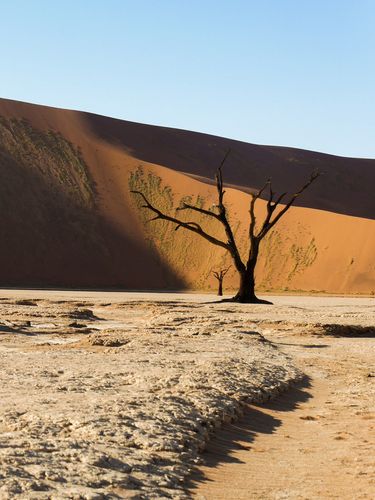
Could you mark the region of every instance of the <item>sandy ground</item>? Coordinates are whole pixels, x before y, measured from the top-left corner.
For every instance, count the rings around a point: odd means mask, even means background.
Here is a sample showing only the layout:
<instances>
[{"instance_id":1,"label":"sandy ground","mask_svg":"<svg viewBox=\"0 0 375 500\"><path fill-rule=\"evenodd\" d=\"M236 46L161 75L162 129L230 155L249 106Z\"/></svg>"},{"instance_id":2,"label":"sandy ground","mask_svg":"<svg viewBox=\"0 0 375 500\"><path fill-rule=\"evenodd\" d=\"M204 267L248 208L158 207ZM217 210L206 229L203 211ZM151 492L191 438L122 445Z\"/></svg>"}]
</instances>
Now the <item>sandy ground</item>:
<instances>
[{"instance_id":1,"label":"sandy ground","mask_svg":"<svg viewBox=\"0 0 375 500\"><path fill-rule=\"evenodd\" d=\"M373 498L375 467L371 450L374 440L374 345L375 305L373 299L314 297L273 297L274 306L215 303L215 297L195 294L160 294L2 290L0 294L0 436L0 498L68 498L83 499L116 498L182 498L190 496L201 498ZM293 380L303 380L302 386L263 406L259 402L288 388ZM245 407L247 412L233 425L218 431L217 427L239 415ZM216 429L216 435L203 455L205 464L201 465L200 453Z\"/></svg>"},{"instance_id":2,"label":"sandy ground","mask_svg":"<svg viewBox=\"0 0 375 500\"><path fill-rule=\"evenodd\" d=\"M375 325L375 302L371 300L296 298L296 307L289 307L289 316L285 324L285 308L275 310L280 322L263 329L265 337L294 358L297 365L308 376L303 384L266 404L249 406L244 417L234 424L226 425L209 444L204 456L204 465L193 476L190 486L192 497L200 499L370 499L375 498L375 460L374 456L375 430L375 329L361 328L357 325ZM324 335L322 326L305 329L300 323L314 323L317 315L327 324L337 324L330 328L326 325L325 330L338 336ZM340 324L357 326L340 328ZM339 335L357 335L351 337Z\"/></svg>"},{"instance_id":3,"label":"sandy ground","mask_svg":"<svg viewBox=\"0 0 375 500\"><path fill-rule=\"evenodd\" d=\"M67 292L3 291L0 300L0 436L0 498L72 498L76 499L185 497L184 480L199 461L198 456L212 431L224 421L230 421L241 409L241 403L247 398L259 401L288 387L290 382L302 376L288 357L264 339L251 319L236 305L213 304L207 296Z\"/></svg>"}]
</instances>

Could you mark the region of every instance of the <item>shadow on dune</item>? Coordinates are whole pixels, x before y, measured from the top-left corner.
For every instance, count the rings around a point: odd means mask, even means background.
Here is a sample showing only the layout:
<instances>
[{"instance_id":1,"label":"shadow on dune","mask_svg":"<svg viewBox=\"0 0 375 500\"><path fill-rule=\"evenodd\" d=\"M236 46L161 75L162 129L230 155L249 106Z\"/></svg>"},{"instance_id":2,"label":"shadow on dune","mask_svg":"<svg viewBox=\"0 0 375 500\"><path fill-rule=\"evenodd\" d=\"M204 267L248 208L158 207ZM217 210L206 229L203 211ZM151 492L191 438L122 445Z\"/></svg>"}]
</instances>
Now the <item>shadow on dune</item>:
<instances>
[{"instance_id":1,"label":"shadow on dune","mask_svg":"<svg viewBox=\"0 0 375 500\"><path fill-rule=\"evenodd\" d=\"M217 467L221 463L242 463L232 454L239 450L247 450L251 454L252 445L258 434L273 434L282 424L282 418L276 418L268 414L263 410L275 410L279 412L288 412L297 410L300 404L307 401L312 395L306 390L311 386L309 377L305 376L303 380L292 389L263 404L252 404L247 406L244 415L236 422L232 424L226 424L219 430L209 443L203 455L203 466L213 468ZM196 468L188 480L186 489L193 490L198 487L199 483L204 482L207 480L203 472Z\"/></svg>"},{"instance_id":2,"label":"shadow on dune","mask_svg":"<svg viewBox=\"0 0 375 500\"><path fill-rule=\"evenodd\" d=\"M0 173L2 180L0 187L0 235L2 243L0 250L0 286L5 287L55 287L153 289L163 288L176 290L185 289L185 284L163 260L158 253L145 242L141 243L116 227L101 214L95 204L95 186L92 187L92 200L87 200L87 186L85 192L75 177L77 173L67 160L59 156L60 152L56 147L56 162L49 170L44 167L43 161L36 163L34 157L15 159L0 145ZM65 168L63 179L61 163Z\"/></svg>"},{"instance_id":3,"label":"shadow on dune","mask_svg":"<svg viewBox=\"0 0 375 500\"><path fill-rule=\"evenodd\" d=\"M266 178L272 178L274 188L278 192L292 192L303 184L313 170L318 170L325 175L305 193L301 200L297 200L296 205L319 209L366 218L375 218L375 199L372 186L375 180L375 160L342 157L294 148L257 145L206 134L164 127L160 127L119 120L88 113L81 114L93 132L100 138L125 150L137 159L161 165L191 175L207 182L211 181L226 151L230 148L231 152L225 165L225 182L233 187L237 186L244 191L262 187Z\"/></svg>"}]
</instances>

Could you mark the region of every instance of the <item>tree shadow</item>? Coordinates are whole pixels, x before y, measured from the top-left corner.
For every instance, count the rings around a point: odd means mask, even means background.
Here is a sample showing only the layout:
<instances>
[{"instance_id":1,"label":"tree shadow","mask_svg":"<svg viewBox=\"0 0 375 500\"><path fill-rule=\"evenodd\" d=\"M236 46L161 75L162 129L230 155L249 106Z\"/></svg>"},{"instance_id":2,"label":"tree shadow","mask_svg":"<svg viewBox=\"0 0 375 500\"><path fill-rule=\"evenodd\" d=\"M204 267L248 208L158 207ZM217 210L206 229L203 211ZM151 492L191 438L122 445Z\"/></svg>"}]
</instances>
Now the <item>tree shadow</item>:
<instances>
[{"instance_id":1,"label":"tree shadow","mask_svg":"<svg viewBox=\"0 0 375 500\"><path fill-rule=\"evenodd\" d=\"M259 305L274 305L273 303L269 301L264 299L260 299L256 302L240 302L236 300L233 299L235 298L225 298L223 299L214 300L210 301L202 302L202 304L226 304L230 303L231 304L235 304L244 306Z\"/></svg>"},{"instance_id":2,"label":"tree shadow","mask_svg":"<svg viewBox=\"0 0 375 500\"><path fill-rule=\"evenodd\" d=\"M271 344L274 345L281 345L297 347L308 348L326 348L330 346L327 344L304 344L294 343L282 342L278 342L272 341Z\"/></svg>"},{"instance_id":3,"label":"tree shadow","mask_svg":"<svg viewBox=\"0 0 375 500\"><path fill-rule=\"evenodd\" d=\"M237 450L248 450L251 454L252 444L258 435L265 434L273 434L283 423L282 417L278 418L268 414L263 410L274 410L278 412L287 412L294 411L299 408L300 404L305 402L312 397L307 389L311 386L309 377L305 376L303 380L297 384L290 390L265 403L257 404L250 404L245 407L244 414L234 423L224 425L216 434L208 444L202 455L204 467L215 468L220 464L225 463L244 463L234 455ZM186 489L191 491L198 488L199 484L208 481L208 479L204 472L197 466L193 470L186 483Z\"/></svg>"}]
</instances>

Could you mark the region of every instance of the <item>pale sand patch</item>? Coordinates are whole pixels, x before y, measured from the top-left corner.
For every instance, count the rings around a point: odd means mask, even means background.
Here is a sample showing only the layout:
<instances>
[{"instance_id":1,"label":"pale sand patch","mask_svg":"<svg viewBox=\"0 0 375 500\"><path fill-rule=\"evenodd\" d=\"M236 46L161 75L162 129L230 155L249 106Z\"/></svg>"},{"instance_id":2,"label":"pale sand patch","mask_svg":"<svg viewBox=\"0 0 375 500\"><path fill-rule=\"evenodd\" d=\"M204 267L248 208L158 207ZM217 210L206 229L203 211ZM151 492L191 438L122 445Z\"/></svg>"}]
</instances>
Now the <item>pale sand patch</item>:
<instances>
[{"instance_id":1,"label":"pale sand patch","mask_svg":"<svg viewBox=\"0 0 375 500\"><path fill-rule=\"evenodd\" d=\"M204 465L193 477L190 494L199 499L270 499L306 499L373 499L375 495L375 465L374 454L375 432L375 305L373 300L326 299L322 300L297 298L298 309L291 307L289 313L297 324L293 329L290 320L284 323L286 309L274 310L284 322L267 325L263 332L268 339L293 358L298 367L309 376L309 382L303 386L280 396L270 403L249 407L246 417L218 432L204 455ZM301 327L303 315L307 324L315 321L318 313L325 323L353 325L358 328L324 328L336 335L359 335L359 337L343 337L321 336L323 327ZM359 328L358 325L372 325L372 329Z\"/></svg>"}]
</instances>

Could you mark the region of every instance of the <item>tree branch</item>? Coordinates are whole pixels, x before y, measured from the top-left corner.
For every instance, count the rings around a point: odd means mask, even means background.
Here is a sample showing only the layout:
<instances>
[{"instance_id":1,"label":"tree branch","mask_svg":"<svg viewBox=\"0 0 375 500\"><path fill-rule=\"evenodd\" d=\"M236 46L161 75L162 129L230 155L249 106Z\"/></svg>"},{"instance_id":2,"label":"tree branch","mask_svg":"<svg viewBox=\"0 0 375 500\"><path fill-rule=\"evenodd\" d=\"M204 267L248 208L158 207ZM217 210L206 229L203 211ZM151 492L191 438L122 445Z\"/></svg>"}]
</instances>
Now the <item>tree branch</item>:
<instances>
[{"instance_id":1,"label":"tree branch","mask_svg":"<svg viewBox=\"0 0 375 500\"><path fill-rule=\"evenodd\" d=\"M226 267L228 268L220 269L220 271L212 271L212 273L216 279L220 280L219 281L223 279L231 267L231 266Z\"/></svg>"},{"instance_id":2,"label":"tree branch","mask_svg":"<svg viewBox=\"0 0 375 500\"><path fill-rule=\"evenodd\" d=\"M216 184L218 195L218 208L219 212L217 217L220 221L224 227L226 235L228 239L227 246L228 244L228 249L235 263L236 267L239 272L245 272L245 266L242 261L231 227L227 218L225 206L223 202L223 199L225 192L223 189L222 168L231 150L229 148L217 170L216 179Z\"/></svg>"},{"instance_id":3,"label":"tree branch","mask_svg":"<svg viewBox=\"0 0 375 500\"><path fill-rule=\"evenodd\" d=\"M221 273L222 271L222 276L224 277L227 273L231 267L232 266L228 266L228 267L222 270Z\"/></svg>"},{"instance_id":4,"label":"tree branch","mask_svg":"<svg viewBox=\"0 0 375 500\"><path fill-rule=\"evenodd\" d=\"M225 191L223 191L222 168L229 155L231 151L231 149L229 148L223 158L217 170L216 177L215 175L216 180L218 195L219 206L222 205L223 201L223 197L225 193Z\"/></svg>"},{"instance_id":5,"label":"tree branch","mask_svg":"<svg viewBox=\"0 0 375 500\"><path fill-rule=\"evenodd\" d=\"M289 201L279 213L271 220L272 215L275 210L278 206L286 194L284 193L273 203L267 203L267 216L261 230L257 236L259 240L263 239L266 235L272 228L290 208L298 197L320 176L320 172L313 172L311 175L309 180L293 195Z\"/></svg>"},{"instance_id":6,"label":"tree branch","mask_svg":"<svg viewBox=\"0 0 375 500\"><path fill-rule=\"evenodd\" d=\"M139 191L133 190L130 192L141 196L145 203L142 207L148 209L157 215L151 220L155 220L159 219L168 221L173 223L177 225L177 229L181 227L200 235L211 243L224 248L230 252L229 244L224 242L205 232L198 223L185 222L183 221L165 214L158 209L152 205L143 193Z\"/></svg>"},{"instance_id":7,"label":"tree branch","mask_svg":"<svg viewBox=\"0 0 375 500\"><path fill-rule=\"evenodd\" d=\"M251 193L251 197L252 197L250 204L250 211L249 209L250 215L249 236L251 242L252 242L255 236L256 217L255 214L255 204L257 200L265 190L270 183L270 179L268 179L261 189L259 189L257 193Z\"/></svg>"},{"instance_id":8,"label":"tree branch","mask_svg":"<svg viewBox=\"0 0 375 500\"><path fill-rule=\"evenodd\" d=\"M183 202L182 206L177 208L178 211L189 209L203 214L209 216L213 217L218 220L219 220L219 215L209 210L208 210Z\"/></svg>"},{"instance_id":9,"label":"tree branch","mask_svg":"<svg viewBox=\"0 0 375 500\"><path fill-rule=\"evenodd\" d=\"M185 223L185 224L192 226L194 226L199 229L203 231L202 227L197 223L192 221L191 223L190 221ZM182 227L180 223L179 225L176 226L175 231L176 231L181 227Z\"/></svg>"}]
</instances>

